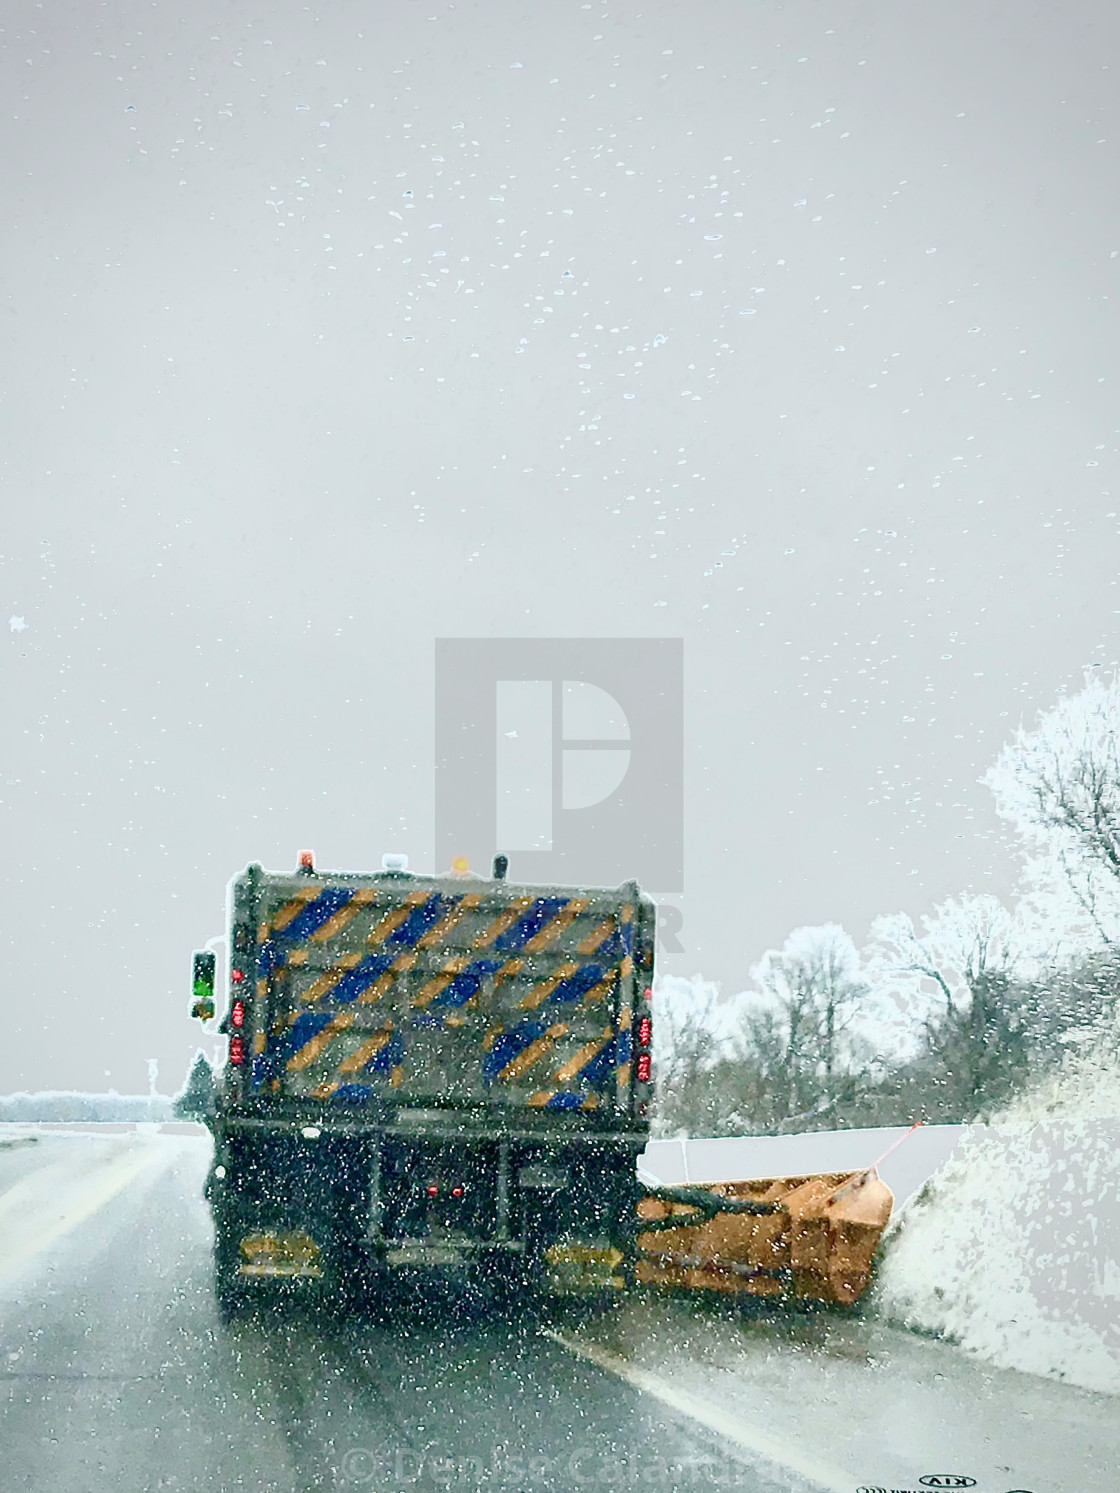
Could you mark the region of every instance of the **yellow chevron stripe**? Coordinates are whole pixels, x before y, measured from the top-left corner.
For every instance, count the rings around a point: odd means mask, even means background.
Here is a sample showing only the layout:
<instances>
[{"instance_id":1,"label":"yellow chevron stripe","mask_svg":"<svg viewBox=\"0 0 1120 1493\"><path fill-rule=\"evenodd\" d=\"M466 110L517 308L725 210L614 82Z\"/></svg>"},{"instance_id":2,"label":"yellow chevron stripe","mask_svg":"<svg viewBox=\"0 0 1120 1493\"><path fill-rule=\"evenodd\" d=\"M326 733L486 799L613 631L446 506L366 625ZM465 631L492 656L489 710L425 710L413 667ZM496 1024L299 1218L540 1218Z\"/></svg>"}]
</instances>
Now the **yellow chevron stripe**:
<instances>
[{"instance_id":1,"label":"yellow chevron stripe","mask_svg":"<svg viewBox=\"0 0 1120 1493\"><path fill-rule=\"evenodd\" d=\"M626 1063L620 1065L617 1070L617 1088L622 1089L628 1087L631 1080L631 1064L628 1060Z\"/></svg>"},{"instance_id":2,"label":"yellow chevron stripe","mask_svg":"<svg viewBox=\"0 0 1120 1493\"><path fill-rule=\"evenodd\" d=\"M538 1091L531 1095L526 1102L529 1107L545 1107L555 1095L557 1091L553 1090L548 1091Z\"/></svg>"},{"instance_id":3,"label":"yellow chevron stripe","mask_svg":"<svg viewBox=\"0 0 1120 1493\"><path fill-rule=\"evenodd\" d=\"M621 909L620 916L621 922L626 923L630 922L633 918L635 910L633 904L624 904Z\"/></svg>"},{"instance_id":4,"label":"yellow chevron stripe","mask_svg":"<svg viewBox=\"0 0 1120 1493\"><path fill-rule=\"evenodd\" d=\"M577 951L582 954L592 954L607 939L614 930L614 917L609 917L597 925L584 939L577 947Z\"/></svg>"},{"instance_id":5,"label":"yellow chevron stripe","mask_svg":"<svg viewBox=\"0 0 1120 1493\"><path fill-rule=\"evenodd\" d=\"M509 961L496 972L493 977L494 988L497 989L504 981L517 975L525 967L526 962L523 958L515 957Z\"/></svg>"},{"instance_id":6,"label":"yellow chevron stripe","mask_svg":"<svg viewBox=\"0 0 1120 1493\"><path fill-rule=\"evenodd\" d=\"M482 900L481 894L473 893L464 896L458 904L436 925L418 940L417 948L430 947L442 941L451 930L455 928L467 912L477 907Z\"/></svg>"},{"instance_id":7,"label":"yellow chevron stripe","mask_svg":"<svg viewBox=\"0 0 1120 1493\"><path fill-rule=\"evenodd\" d=\"M488 1029L484 1036L482 1043L482 1049L485 1053L491 1050L498 1036L502 1034L504 1030L504 1026L501 1022Z\"/></svg>"},{"instance_id":8,"label":"yellow chevron stripe","mask_svg":"<svg viewBox=\"0 0 1120 1493\"><path fill-rule=\"evenodd\" d=\"M253 1038L252 1049L255 1055L260 1055L265 1052L267 1045L267 1037L264 1031L257 1031Z\"/></svg>"},{"instance_id":9,"label":"yellow chevron stripe","mask_svg":"<svg viewBox=\"0 0 1120 1493\"><path fill-rule=\"evenodd\" d=\"M272 931L281 931L291 923L304 908L307 903L313 900L320 894L321 888L317 885L313 884L299 890L290 901L281 908L272 918L266 928L270 926Z\"/></svg>"},{"instance_id":10,"label":"yellow chevron stripe","mask_svg":"<svg viewBox=\"0 0 1120 1493\"><path fill-rule=\"evenodd\" d=\"M569 901L559 913L523 946L527 953L539 952L555 939L581 913L591 904L586 900L577 898Z\"/></svg>"},{"instance_id":11,"label":"yellow chevron stripe","mask_svg":"<svg viewBox=\"0 0 1120 1493\"><path fill-rule=\"evenodd\" d=\"M600 1039L594 1039L583 1046L554 1072L553 1078L557 1083L566 1084L588 1063L601 1052L614 1035L613 1030L608 1026Z\"/></svg>"},{"instance_id":12,"label":"yellow chevron stripe","mask_svg":"<svg viewBox=\"0 0 1120 1493\"><path fill-rule=\"evenodd\" d=\"M412 1004L417 1007L427 1006L470 962L469 957L465 955L457 955L444 963L440 973L425 983L413 998Z\"/></svg>"},{"instance_id":13,"label":"yellow chevron stripe","mask_svg":"<svg viewBox=\"0 0 1120 1493\"><path fill-rule=\"evenodd\" d=\"M557 1039L567 1033L568 1027L563 1023L558 1023L548 1029L544 1035L533 1042L508 1063L498 1075L499 1080L512 1081L517 1079L550 1051Z\"/></svg>"},{"instance_id":14,"label":"yellow chevron stripe","mask_svg":"<svg viewBox=\"0 0 1120 1493\"><path fill-rule=\"evenodd\" d=\"M374 1004L389 990L394 978L393 970L385 972L370 986L360 993L357 998L358 1004Z\"/></svg>"},{"instance_id":15,"label":"yellow chevron stripe","mask_svg":"<svg viewBox=\"0 0 1120 1493\"><path fill-rule=\"evenodd\" d=\"M403 1082L404 1075L402 1066L398 1065L391 1070L390 1081L391 1088L399 1088Z\"/></svg>"},{"instance_id":16,"label":"yellow chevron stripe","mask_svg":"<svg viewBox=\"0 0 1120 1493\"><path fill-rule=\"evenodd\" d=\"M288 965L298 966L302 965L308 961L310 952L305 946L292 950L287 959Z\"/></svg>"},{"instance_id":17,"label":"yellow chevron stripe","mask_svg":"<svg viewBox=\"0 0 1120 1493\"><path fill-rule=\"evenodd\" d=\"M359 1071L392 1039L393 1031L391 1027L387 1027L362 1042L356 1050L339 1064L337 1071L341 1074L351 1074Z\"/></svg>"},{"instance_id":18,"label":"yellow chevron stripe","mask_svg":"<svg viewBox=\"0 0 1120 1493\"><path fill-rule=\"evenodd\" d=\"M330 1080L318 1086L314 1089L310 1091L310 1097L318 1099L328 1099L335 1092L339 1089L340 1085L337 1080Z\"/></svg>"},{"instance_id":19,"label":"yellow chevron stripe","mask_svg":"<svg viewBox=\"0 0 1120 1493\"><path fill-rule=\"evenodd\" d=\"M347 971L355 967L360 962L362 955L355 953L346 956L325 972L304 991L302 999L307 1002L316 1001L335 987Z\"/></svg>"},{"instance_id":20,"label":"yellow chevron stripe","mask_svg":"<svg viewBox=\"0 0 1120 1493\"><path fill-rule=\"evenodd\" d=\"M256 995L259 1000L263 1000L267 998L268 990L268 981L266 977L259 977L256 982Z\"/></svg>"},{"instance_id":21,"label":"yellow chevron stripe","mask_svg":"<svg viewBox=\"0 0 1120 1493\"><path fill-rule=\"evenodd\" d=\"M589 1111L598 1108L599 1104L599 1096L594 1092L590 1092L580 1106L582 1110Z\"/></svg>"},{"instance_id":22,"label":"yellow chevron stripe","mask_svg":"<svg viewBox=\"0 0 1120 1493\"><path fill-rule=\"evenodd\" d=\"M625 1005L621 1007L619 1015L619 1030L626 1031L630 1029L632 1022L632 1012L629 1006Z\"/></svg>"},{"instance_id":23,"label":"yellow chevron stripe","mask_svg":"<svg viewBox=\"0 0 1120 1493\"><path fill-rule=\"evenodd\" d=\"M348 925L364 907L375 902L378 894L376 888L364 888L356 891L350 901L337 912L321 927L310 935L310 942L325 943Z\"/></svg>"},{"instance_id":24,"label":"yellow chevron stripe","mask_svg":"<svg viewBox=\"0 0 1120 1493\"><path fill-rule=\"evenodd\" d=\"M338 1034L351 1026L354 1019L352 1013L344 1012L334 1017L331 1022L312 1038L289 1059L286 1066L289 1071L300 1071L310 1066L321 1054Z\"/></svg>"},{"instance_id":25,"label":"yellow chevron stripe","mask_svg":"<svg viewBox=\"0 0 1120 1493\"><path fill-rule=\"evenodd\" d=\"M414 908L425 903L437 894L421 890L416 890L408 894L400 904L385 915L371 933L368 941L371 946L379 946L398 927L406 920Z\"/></svg>"},{"instance_id":26,"label":"yellow chevron stripe","mask_svg":"<svg viewBox=\"0 0 1120 1493\"><path fill-rule=\"evenodd\" d=\"M615 979L613 970L609 977L586 992L583 998L583 1002L596 1002L604 1000L613 991Z\"/></svg>"},{"instance_id":27,"label":"yellow chevron stripe","mask_svg":"<svg viewBox=\"0 0 1120 1493\"><path fill-rule=\"evenodd\" d=\"M534 1009L543 1003L553 992L562 981L577 971L579 967L577 963L569 961L557 966L552 976L532 988L518 1003L521 1009Z\"/></svg>"},{"instance_id":28,"label":"yellow chevron stripe","mask_svg":"<svg viewBox=\"0 0 1120 1493\"><path fill-rule=\"evenodd\" d=\"M521 897L516 899L473 940L472 947L479 948L488 947L499 936L516 922L519 918L532 904L534 899L530 897Z\"/></svg>"}]
</instances>

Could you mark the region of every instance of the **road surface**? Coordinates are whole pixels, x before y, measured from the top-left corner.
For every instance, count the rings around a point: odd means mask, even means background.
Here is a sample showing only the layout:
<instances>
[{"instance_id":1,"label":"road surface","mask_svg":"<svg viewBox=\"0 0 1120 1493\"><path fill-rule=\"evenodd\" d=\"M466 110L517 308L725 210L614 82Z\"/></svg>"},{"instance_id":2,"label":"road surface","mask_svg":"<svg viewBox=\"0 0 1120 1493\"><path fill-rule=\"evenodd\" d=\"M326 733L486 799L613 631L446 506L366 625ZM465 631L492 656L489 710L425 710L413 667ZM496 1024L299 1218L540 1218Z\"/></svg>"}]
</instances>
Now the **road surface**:
<instances>
[{"instance_id":1,"label":"road surface","mask_svg":"<svg viewBox=\"0 0 1120 1493\"><path fill-rule=\"evenodd\" d=\"M494 1320L464 1297L445 1292L423 1306L401 1298L361 1317L262 1313L222 1326L210 1295L210 1226L200 1194L210 1146L206 1138L153 1131L120 1134L42 1134L34 1143L0 1147L0 1485L6 1493L142 1493L163 1489L304 1493L324 1489L509 1490L636 1489L674 1493L716 1487L788 1493L875 1486L873 1465L864 1474L819 1431L811 1392L852 1398L846 1414L872 1418L889 1404L896 1452L906 1449L906 1386L912 1381L915 1418L934 1378L954 1374L955 1350L902 1335L891 1373L865 1361L855 1378L820 1377L831 1356L860 1362L857 1325L785 1327L775 1320L711 1319L711 1342L741 1331L758 1352L738 1370L757 1378L759 1416L752 1417L722 1358L705 1389L705 1318L688 1302L690 1345L685 1359L678 1323L652 1305L545 1334L533 1314ZM1115 1462L1116 1402L1013 1375L989 1375L985 1421L1007 1417L1006 1472L978 1479L977 1493L1086 1493L1097 1486L1085 1457ZM1012 1481L1025 1406L1033 1419L1048 1406L1064 1432L1068 1482L1053 1458L1043 1481ZM888 1486L921 1490L921 1473L970 1473L968 1466L925 1467ZM831 1404L824 1419L843 1424L845 1407ZM667 1334L663 1362L649 1340ZM807 1376L790 1373L800 1354Z\"/></svg>"}]
</instances>

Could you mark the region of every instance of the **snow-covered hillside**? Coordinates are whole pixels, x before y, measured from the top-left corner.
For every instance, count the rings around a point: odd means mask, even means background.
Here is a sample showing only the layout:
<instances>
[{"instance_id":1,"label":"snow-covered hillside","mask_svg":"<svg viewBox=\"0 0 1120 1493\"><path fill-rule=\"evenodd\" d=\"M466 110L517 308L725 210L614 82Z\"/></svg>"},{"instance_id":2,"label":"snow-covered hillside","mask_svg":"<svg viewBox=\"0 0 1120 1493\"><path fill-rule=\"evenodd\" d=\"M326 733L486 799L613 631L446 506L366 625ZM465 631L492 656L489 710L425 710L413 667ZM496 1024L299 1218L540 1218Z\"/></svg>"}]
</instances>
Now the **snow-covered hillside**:
<instances>
[{"instance_id":1,"label":"snow-covered hillside","mask_svg":"<svg viewBox=\"0 0 1120 1493\"><path fill-rule=\"evenodd\" d=\"M874 1297L878 1309L893 1320L951 1337L969 1352L1001 1366L1041 1374L1100 1391L1120 1393L1120 1027L1114 1026L1068 1062L1058 1077L1010 1109L993 1124L969 1131L948 1163L901 1213L888 1235Z\"/></svg>"}]
</instances>

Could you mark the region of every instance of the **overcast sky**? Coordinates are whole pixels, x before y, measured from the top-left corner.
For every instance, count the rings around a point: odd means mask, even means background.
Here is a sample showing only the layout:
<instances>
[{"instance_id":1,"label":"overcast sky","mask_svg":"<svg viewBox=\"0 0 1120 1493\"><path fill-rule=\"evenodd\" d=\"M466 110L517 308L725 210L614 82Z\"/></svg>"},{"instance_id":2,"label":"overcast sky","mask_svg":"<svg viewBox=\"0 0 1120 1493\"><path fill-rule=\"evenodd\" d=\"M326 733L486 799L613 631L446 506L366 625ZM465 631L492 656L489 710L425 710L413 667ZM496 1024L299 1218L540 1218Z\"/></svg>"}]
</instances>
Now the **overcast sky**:
<instances>
[{"instance_id":1,"label":"overcast sky","mask_svg":"<svg viewBox=\"0 0 1120 1493\"><path fill-rule=\"evenodd\" d=\"M309 845L324 865L371 869L390 848L429 868L433 835L432 675L436 637L683 637L686 655L684 952L665 967L740 987L755 959L796 925L836 919L861 941L871 917L972 889L1013 892L1013 861L978 778L1011 730L1117 652L1117 94L1119 10L1101 0L1045 7L998 3L498 0L189 4L7 0L1 54L3 318L0 799L5 977L0 1089L62 1085L143 1090L150 1055L173 1090L195 1049L187 1012L189 951L221 930L226 880L250 859L285 868Z\"/></svg>"}]
</instances>

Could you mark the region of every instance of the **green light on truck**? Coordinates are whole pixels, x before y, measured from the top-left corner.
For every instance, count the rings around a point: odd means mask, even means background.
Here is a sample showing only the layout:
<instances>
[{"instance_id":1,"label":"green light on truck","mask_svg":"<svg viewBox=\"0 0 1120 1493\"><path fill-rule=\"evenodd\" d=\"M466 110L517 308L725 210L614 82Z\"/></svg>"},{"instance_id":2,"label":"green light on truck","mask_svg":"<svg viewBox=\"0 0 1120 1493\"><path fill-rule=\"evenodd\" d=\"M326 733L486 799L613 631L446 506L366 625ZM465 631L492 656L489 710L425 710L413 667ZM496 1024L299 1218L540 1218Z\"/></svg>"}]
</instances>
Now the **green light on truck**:
<instances>
[{"instance_id":1,"label":"green light on truck","mask_svg":"<svg viewBox=\"0 0 1120 1493\"><path fill-rule=\"evenodd\" d=\"M202 951L193 953L193 1002L191 1012L192 1017L201 1021L208 1021L214 1017L215 1007L216 957L214 953Z\"/></svg>"}]
</instances>

